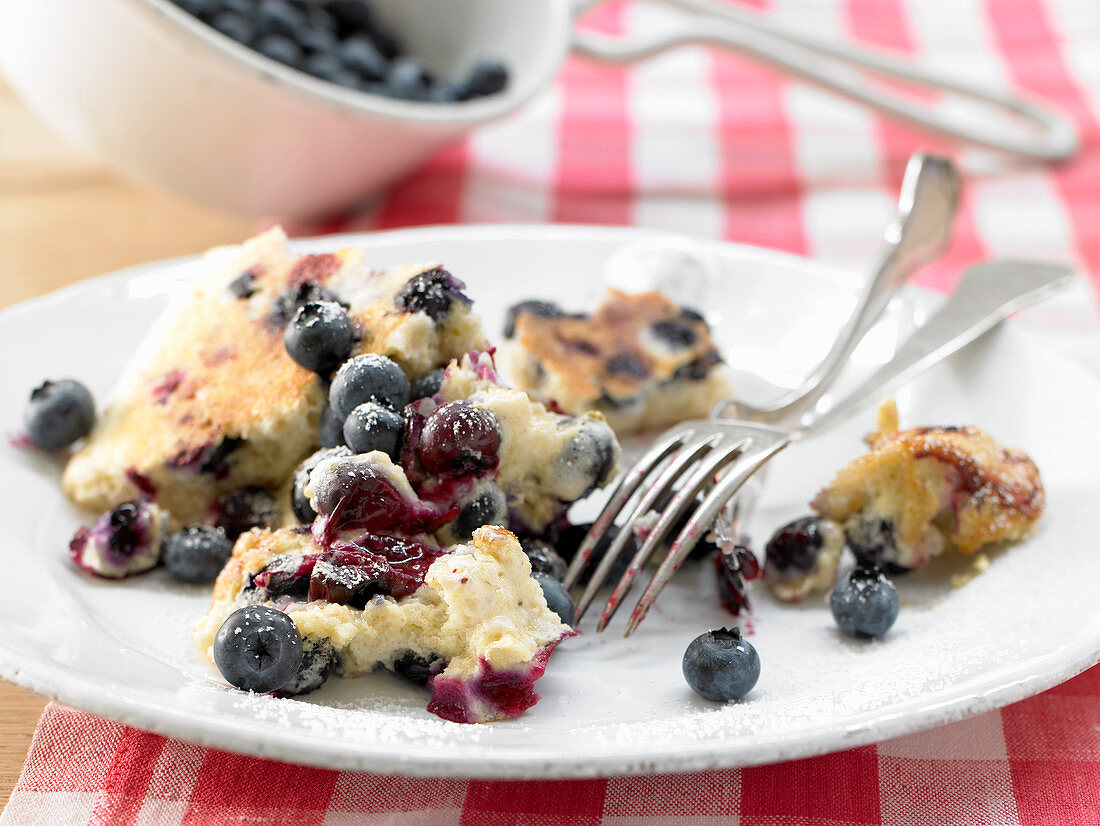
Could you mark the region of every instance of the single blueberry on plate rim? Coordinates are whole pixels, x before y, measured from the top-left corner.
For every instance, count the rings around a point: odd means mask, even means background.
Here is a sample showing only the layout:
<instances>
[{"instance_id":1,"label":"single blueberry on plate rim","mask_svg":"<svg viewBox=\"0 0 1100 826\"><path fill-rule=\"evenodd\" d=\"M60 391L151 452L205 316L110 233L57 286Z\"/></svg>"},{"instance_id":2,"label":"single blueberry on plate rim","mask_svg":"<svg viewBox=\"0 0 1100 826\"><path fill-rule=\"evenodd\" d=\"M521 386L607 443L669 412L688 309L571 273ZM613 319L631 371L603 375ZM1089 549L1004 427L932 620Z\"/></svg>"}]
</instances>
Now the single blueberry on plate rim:
<instances>
[{"instance_id":1,"label":"single blueberry on plate rim","mask_svg":"<svg viewBox=\"0 0 1100 826\"><path fill-rule=\"evenodd\" d=\"M760 673L760 660L755 648L742 637L738 626L731 629L723 628L710 631L696 638L688 647L683 657L682 668L685 679L695 692L707 699L719 702L726 702L744 697L757 683Z\"/></svg>"},{"instance_id":2,"label":"single blueberry on plate rim","mask_svg":"<svg viewBox=\"0 0 1100 826\"><path fill-rule=\"evenodd\" d=\"M264 693L280 689L294 678L298 671L302 653L301 636L294 621L285 613L269 607L257 605L237 609L226 618L215 637L213 648L215 664L225 680L235 687L243 690Z\"/></svg>"}]
</instances>

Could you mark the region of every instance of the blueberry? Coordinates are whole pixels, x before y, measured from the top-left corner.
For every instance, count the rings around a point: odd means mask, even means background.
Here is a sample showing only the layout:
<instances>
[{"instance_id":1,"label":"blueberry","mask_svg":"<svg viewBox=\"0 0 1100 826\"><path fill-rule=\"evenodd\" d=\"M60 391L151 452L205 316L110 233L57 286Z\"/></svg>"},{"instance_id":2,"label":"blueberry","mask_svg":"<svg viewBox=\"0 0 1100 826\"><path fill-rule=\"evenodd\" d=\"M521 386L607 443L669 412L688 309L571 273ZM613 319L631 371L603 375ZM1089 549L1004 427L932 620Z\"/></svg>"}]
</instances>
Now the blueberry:
<instances>
[{"instance_id":1,"label":"blueberry","mask_svg":"<svg viewBox=\"0 0 1100 826\"><path fill-rule=\"evenodd\" d=\"M391 61L398 57L403 50L401 43L391 32L374 27L368 33L373 43L386 59Z\"/></svg>"},{"instance_id":2,"label":"blueberry","mask_svg":"<svg viewBox=\"0 0 1100 826\"><path fill-rule=\"evenodd\" d=\"M444 667L443 661L434 654L429 657L423 657L410 650L405 652L393 662L393 670L396 675L416 685L426 686L430 678Z\"/></svg>"},{"instance_id":3,"label":"blueberry","mask_svg":"<svg viewBox=\"0 0 1100 826\"><path fill-rule=\"evenodd\" d=\"M441 389L445 372L445 368L438 368L422 375L411 387L410 400L413 401L433 396L438 393Z\"/></svg>"},{"instance_id":4,"label":"blueberry","mask_svg":"<svg viewBox=\"0 0 1100 826\"><path fill-rule=\"evenodd\" d=\"M308 25L305 15L287 0L259 0L255 8L254 18L260 30L266 34L276 34L294 38L297 31Z\"/></svg>"},{"instance_id":5,"label":"blueberry","mask_svg":"<svg viewBox=\"0 0 1100 826\"><path fill-rule=\"evenodd\" d=\"M183 528L171 536L165 546L163 561L170 574L178 580L188 583L203 583L213 581L229 559L232 551L232 544L222 529L206 526L194 526Z\"/></svg>"},{"instance_id":6,"label":"blueberry","mask_svg":"<svg viewBox=\"0 0 1100 826\"><path fill-rule=\"evenodd\" d=\"M547 574L560 582L564 579L567 572L567 563L549 544L539 539L523 538L520 543L528 557L533 572Z\"/></svg>"},{"instance_id":7,"label":"blueberry","mask_svg":"<svg viewBox=\"0 0 1100 826\"><path fill-rule=\"evenodd\" d=\"M825 543L821 527L821 520L815 516L809 516L792 521L777 530L765 547L765 556L768 567L783 571L794 570L807 573L813 570L817 561L817 555Z\"/></svg>"},{"instance_id":8,"label":"blueberry","mask_svg":"<svg viewBox=\"0 0 1100 826\"><path fill-rule=\"evenodd\" d=\"M403 99L418 101L428 100L434 81L433 77L423 62L415 58L407 56L400 56L395 59L390 66L385 77L385 82L392 96Z\"/></svg>"},{"instance_id":9,"label":"blueberry","mask_svg":"<svg viewBox=\"0 0 1100 826\"><path fill-rule=\"evenodd\" d=\"M315 557L295 553L279 554L271 559L262 570L250 576L246 589L252 589L261 600L273 600L282 597L288 597L296 601L306 601L308 597L311 574L316 561Z\"/></svg>"},{"instance_id":10,"label":"blueberry","mask_svg":"<svg viewBox=\"0 0 1100 826\"><path fill-rule=\"evenodd\" d=\"M385 453L396 462L399 455L404 424L403 418L392 410L376 402L366 402L355 407L344 422L343 433L347 446L355 453L360 454L377 450Z\"/></svg>"},{"instance_id":11,"label":"blueberry","mask_svg":"<svg viewBox=\"0 0 1100 826\"><path fill-rule=\"evenodd\" d=\"M847 521L844 526L847 543L860 566L870 568L879 568L889 573L898 574L905 574L911 569L898 563L901 554L897 542L895 526L891 520L878 517L861 515Z\"/></svg>"},{"instance_id":12,"label":"blueberry","mask_svg":"<svg viewBox=\"0 0 1100 826\"><path fill-rule=\"evenodd\" d=\"M299 45L311 54L326 53L337 48L338 41L336 35L327 28L313 26L300 30L297 34L297 40Z\"/></svg>"},{"instance_id":13,"label":"blueberry","mask_svg":"<svg viewBox=\"0 0 1100 826\"><path fill-rule=\"evenodd\" d=\"M371 40L364 36L356 36L347 39L338 46L338 53L345 66L357 72L365 81L380 81L386 77L388 70L388 62L378 50Z\"/></svg>"},{"instance_id":14,"label":"blueberry","mask_svg":"<svg viewBox=\"0 0 1100 826\"><path fill-rule=\"evenodd\" d=\"M749 599L747 582L759 577L761 572L755 556L747 545L737 544L731 548L722 550L715 558L719 595L722 604L730 613L737 615L744 611L749 611L751 607Z\"/></svg>"},{"instance_id":15,"label":"blueberry","mask_svg":"<svg viewBox=\"0 0 1100 826\"><path fill-rule=\"evenodd\" d=\"M230 11L221 11L211 18L210 25L224 35L237 42L247 46L253 42L257 34L256 28L252 20L240 14Z\"/></svg>"},{"instance_id":16,"label":"blueberry","mask_svg":"<svg viewBox=\"0 0 1100 826\"><path fill-rule=\"evenodd\" d=\"M300 307L284 334L284 343L291 358L304 367L325 376L338 366L350 353L355 341L354 326L346 310L335 302L313 302Z\"/></svg>"},{"instance_id":17,"label":"blueberry","mask_svg":"<svg viewBox=\"0 0 1100 826\"><path fill-rule=\"evenodd\" d=\"M234 541L242 534L255 527L264 528L276 528L281 520L281 513L273 495L265 489L254 486L246 486L233 489L218 496L209 507L206 518L215 526L224 530L229 539Z\"/></svg>"},{"instance_id":18,"label":"blueberry","mask_svg":"<svg viewBox=\"0 0 1100 826\"><path fill-rule=\"evenodd\" d=\"M214 640L213 653L216 666L225 680L239 689L257 692L271 692L287 684L297 674L302 654L301 636L294 621L285 613L266 606L249 606L233 611L222 624Z\"/></svg>"},{"instance_id":19,"label":"blueberry","mask_svg":"<svg viewBox=\"0 0 1100 826\"><path fill-rule=\"evenodd\" d=\"M300 661L296 674L276 691L276 695L282 697L299 696L313 691L321 687L333 671L337 669L339 660L334 648L329 641L306 636L302 640L302 648Z\"/></svg>"},{"instance_id":20,"label":"blueberry","mask_svg":"<svg viewBox=\"0 0 1100 826\"><path fill-rule=\"evenodd\" d=\"M251 19L255 14L257 0L215 0L215 4L220 4L222 10L227 11L231 11Z\"/></svg>"},{"instance_id":21,"label":"blueberry","mask_svg":"<svg viewBox=\"0 0 1100 826\"><path fill-rule=\"evenodd\" d=\"M650 328L653 336L674 349L685 349L693 346L697 341L697 335L694 329L688 324L680 320L654 322Z\"/></svg>"},{"instance_id":22,"label":"blueberry","mask_svg":"<svg viewBox=\"0 0 1100 826\"><path fill-rule=\"evenodd\" d=\"M63 379L55 381L46 381L31 392L29 401L24 413L24 422L30 440L41 450L53 451L67 447L90 432L96 421L94 400L86 387L75 380Z\"/></svg>"},{"instance_id":23,"label":"blueberry","mask_svg":"<svg viewBox=\"0 0 1100 826\"><path fill-rule=\"evenodd\" d=\"M292 40L282 34L271 34L262 38L255 46L255 50L267 57L278 62L291 67L297 67L303 59L303 53L301 47Z\"/></svg>"},{"instance_id":24,"label":"blueberry","mask_svg":"<svg viewBox=\"0 0 1100 826\"><path fill-rule=\"evenodd\" d=\"M311 302L334 302L347 309L350 305L339 300L335 294L325 287L308 280L287 289L276 297L272 303L272 319L277 323L286 324L292 319L300 308Z\"/></svg>"},{"instance_id":25,"label":"blueberry","mask_svg":"<svg viewBox=\"0 0 1100 826\"><path fill-rule=\"evenodd\" d=\"M326 404L321 413L319 428L319 437L322 447L330 448L344 445L343 427L344 421L332 410L331 405Z\"/></svg>"},{"instance_id":26,"label":"blueberry","mask_svg":"<svg viewBox=\"0 0 1100 826\"><path fill-rule=\"evenodd\" d=\"M250 270L245 270L227 286L230 293L239 299L246 299L251 297L255 293L256 289L255 285L256 277L255 273Z\"/></svg>"},{"instance_id":27,"label":"blueberry","mask_svg":"<svg viewBox=\"0 0 1100 826\"><path fill-rule=\"evenodd\" d=\"M306 27L298 32L299 38L305 31L322 31L335 38L337 34L337 23L329 11L314 2L298 2L297 6L306 18Z\"/></svg>"},{"instance_id":28,"label":"blueberry","mask_svg":"<svg viewBox=\"0 0 1100 826\"><path fill-rule=\"evenodd\" d=\"M594 418L582 418L577 420L581 426L577 434L566 443L550 468L550 477L556 495L568 502L582 498L608 479L615 467L617 441L612 430L604 421Z\"/></svg>"},{"instance_id":29,"label":"blueberry","mask_svg":"<svg viewBox=\"0 0 1100 826\"><path fill-rule=\"evenodd\" d=\"M559 318L566 315L556 303L539 300L527 300L513 305L507 310L504 334L505 338L512 338L515 333L515 327L518 317L525 314L548 319Z\"/></svg>"},{"instance_id":30,"label":"blueberry","mask_svg":"<svg viewBox=\"0 0 1100 826\"><path fill-rule=\"evenodd\" d=\"M622 376L640 380L644 380L648 378L650 371L638 355L632 352L624 351L611 356L607 361L605 366L608 374L612 376Z\"/></svg>"},{"instance_id":31,"label":"blueberry","mask_svg":"<svg viewBox=\"0 0 1100 826\"><path fill-rule=\"evenodd\" d=\"M851 636L882 637L895 622L899 609L899 597L893 584L880 570L869 568L858 568L832 590L829 600L832 613L840 629Z\"/></svg>"},{"instance_id":32,"label":"blueberry","mask_svg":"<svg viewBox=\"0 0 1100 826\"><path fill-rule=\"evenodd\" d=\"M454 521L453 528L456 538L461 541L469 540L475 530L486 525L507 525L508 509L504 491L493 484L462 505L462 509Z\"/></svg>"},{"instance_id":33,"label":"blueberry","mask_svg":"<svg viewBox=\"0 0 1100 826\"><path fill-rule=\"evenodd\" d=\"M361 0L327 0L321 8L333 19L342 37L346 37L356 33L369 31L374 28L374 21L370 6Z\"/></svg>"},{"instance_id":34,"label":"blueberry","mask_svg":"<svg viewBox=\"0 0 1100 826\"><path fill-rule=\"evenodd\" d=\"M387 562L381 557L349 551L324 552L314 566L310 576L309 597L311 601L322 600L362 610L375 595L389 596L390 590Z\"/></svg>"},{"instance_id":35,"label":"blueberry","mask_svg":"<svg viewBox=\"0 0 1100 826\"><path fill-rule=\"evenodd\" d=\"M358 74L344 64L337 55L331 52L321 52L312 55L303 62L302 69L317 78L342 86L350 88L356 88L360 81Z\"/></svg>"},{"instance_id":36,"label":"blueberry","mask_svg":"<svg viewBox=\"0 0 1100 826\"><path fill-rule=\"evenodd\" d=\"M442 268L436 267L413 276L402 289L395 302L398 308L410 312L424 312L436 323L442 322L456 301L467 304L472 303L461 291L465 285Z\"/></svg>"},{"instance_id":37,"label":"blueberry","mask_svg":"<svg viewBox=\"0 0 1100 826\"><path fill-rule=\"evenodd\" d=\"M760 674L760 661L755 648L741 637L738 627L731 630L726 628L710 631L696 638L688 647L683 657L682 668L685 679L694 691L707 699L723 702L742 698L756 685Z\"/></svg>"},{"instance_id":38,"label":"blueberry","mask_svg":"<svg viewBox=\"0 0 1100 826\"><path fill-rule=\"evenodd\" d=\"M695 359L677 368L673 375L673 380L681 380L700 381L705 379L713 367L723 362L717 350L711 348Z\"/></svg>"},{"instance_id":39,"label":"blueberry","mask_svg":"<svg viewBox=\"0 0 1100 826\"><path fill-rule=\"evenodd\" d=\"M451 103L459 101L461 98L462 90L460 86L443 80L439 80L434 84L429 92L428 99L434 103Z\"/></svg>"},{"instance_id":40,"label":"blueberry","mask_svg":"<svg viewBox=\"0 0 1100 826\"><path fill-rule=\"evenodd\" d=\"M357 356L344 363L333 378L329 391L329 402L335 414L344 419L357 407L367 402L373 401L400 410L409 402L411 390L409 380L397 364L385 356L371 353Z\"/></svg>"},{"instance_id":41,"label":"blueberry","mask_svg":"<svg viewBox=\"0 0 1100 826\"><path fill-rule=\"evenodd\" d=\"M462 100L498 93L506 87L508 80L508 69L498 61L490 60L485 60L476 65L465 82L462 86Z\"/></svg>"},{"instance_id":42,"label":"blueberry","mask_svg":"<svg viewBox=\"0 0 1100 826\"><path fill-rule=\"evenodd\" d=\"M294 514L301 523L311 523L317 516L304 492L309 480L309 475L318 464L325 459L342 457L352 455L352 451L343 445L317 451L304 460L295 471L292 482L291 501Z\"/></svg>"},{"instance_id":43,"label":"blueberry","mask_svg":"<svg viewBox=\"0 0 1100 826\"><path fill-rule=\"evenodd\" d=\"M174 4L192 16L202 19L206 19L215 13L219 7L217 0L172 0Z\"/></svg>"},{"instance_id":44,"label":"blueberry","mask_svg":"<svg viewBox=\"0 0 1100 826\"><path fill-rule=\"evenodd\" d=\"M541 587L549 609L554 613L567 625L572 625L575 620L575 608L570 594L559 581L549 574L534 571L531 576L538 582Z\"/></svg>"},{"instance_id":45,"label":"blueberry","mask_svg":"<svg viewBox=\"0 0 1100 826\"><path fill-rule=\"evenodd\" d=\"M417 453L426 470L434 475L458 475L495 468L499 462L501 436L497 418L492 412L478 408L468 401L455 401L442 406L428 418L420 435Z\"/></svg>"}]
</instances>

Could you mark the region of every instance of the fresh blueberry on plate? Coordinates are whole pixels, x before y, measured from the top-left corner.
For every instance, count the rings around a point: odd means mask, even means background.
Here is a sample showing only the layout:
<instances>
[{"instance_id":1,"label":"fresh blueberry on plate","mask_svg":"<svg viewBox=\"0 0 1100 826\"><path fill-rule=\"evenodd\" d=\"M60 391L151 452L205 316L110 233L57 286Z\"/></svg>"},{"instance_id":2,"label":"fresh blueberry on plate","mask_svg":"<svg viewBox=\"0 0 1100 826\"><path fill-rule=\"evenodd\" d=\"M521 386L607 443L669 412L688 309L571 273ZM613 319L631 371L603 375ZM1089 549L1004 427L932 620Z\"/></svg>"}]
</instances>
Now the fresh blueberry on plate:
<instances>
[{"instance_id":1,"label":"fresh blueberry on plate","mask_svg":"<svg viewBox=\"0 0 1100 826\"><path fill-rule=\"evenodd\" d=\"M90 432L95 424L95 405L91 394L85 386L74 380L65 379L56 381L46 381L31 393L29 402L25 410L24 421L30 440L42 450L53 451L67 447Z\"/></svg>"},{"instance_id":2,"label":"fresh blueberry on plate","mask_svg":"<svg viewBox=\"0 0 1100 826\"><path fill-rule=\"evenodd\" d=\"M354 325L346 310L336 302L321 301L308 303L299 308L284 334L284 343L291 358L304 367L325 376L338 366L350 353L355 341Z\"/></svg>"},{"instance_id":3,"label":"fresh blueberry on plate","mask_svg":"<svg viewBox=\"0 0 1100 826\"><path fill-rule=\"evenodd\" d=\"M231 613L219 628L214 640L213 653L216 666L225 680L235 687L243 690L264 693L280 689L294 678L298 672L302 654L302 639L294 621L285 613L269 607L257 605L240 608Z\"/></svg>"},{"instance_id":4,"label":"fresh blueberry on plate","mask_svg":"<svg viewBox=\"0 0 1100 826\"><path fill-rule=\"evenodd\" d=\"M170 575L183 582L196 584L213 581L231 556L232 544L222 529L208 526L190 526L182 529L171 536L167 542L164 550L163 561Z\"/></svg>"},{"instance_id":5,"label":"fresh blueberry on plate","mask_svg":"<svg viewBox=\"0 0 1100 826\"><path fill-rule=\"evenodd\" d=\"M755 648L741 637L739 627L731 629L724 628L710 631L696 638L688 647L683 657L682 668L684 676L691 688L706 699L722 702L743 698L757 683L760 673L760 660Z\"/></svg>"},{"instance_id":6,"label":"fresh blueberry on plate","mask_svg":"<svg viewBox=\"0 0 1100 826\"><path fill-rule=\"evenodd\" d=\"M386 453L392 460L397 461L400 450L404 422L403 418L391 409L376 402L369 401L355 407L348 416L343 425L343 434L346 445L355 453L360 454L377 450Z\"/></svg>"},{"instance_id":7,"label":"fresh blueberry on plate","mask_svg":"<svg viewBox=\"0 0 1100 826\"><path fill-rule=\"evenodd\" d=\"M541 587L549 609L553 612L567 625L572 625L575 620L575 608L570 594L559 581L549 574L539 572L535 572L531 574Z\"/></svg>"},{"instance_id":8,"label":"fresh blueberry on plate","mask_svg":"<svg viewBox=\"0 0 1100 826\"><path fill-rule=\"evenodd\" d=\"M900 601L895 586L881 571L871 568L857 568L845 580L835 586L830 594L829 603L834 618L842 631L850 636L877 637L884 636L897 619Z\"/></svg>"},{"instance_id":9,"label":"fresh blueberry on plate","mask_svg":"<svg viewBox=\"0 0 1100 826\"><path fill-rule=\"evenodd\" d=\"M409 402L411 388L409 381L399 366L387 357L373 353L355 356L344 363L333 378L329 391L329 402L335 414L343 420L359 405L372 401L400 410Z\"/></svg>"}]
</instances>

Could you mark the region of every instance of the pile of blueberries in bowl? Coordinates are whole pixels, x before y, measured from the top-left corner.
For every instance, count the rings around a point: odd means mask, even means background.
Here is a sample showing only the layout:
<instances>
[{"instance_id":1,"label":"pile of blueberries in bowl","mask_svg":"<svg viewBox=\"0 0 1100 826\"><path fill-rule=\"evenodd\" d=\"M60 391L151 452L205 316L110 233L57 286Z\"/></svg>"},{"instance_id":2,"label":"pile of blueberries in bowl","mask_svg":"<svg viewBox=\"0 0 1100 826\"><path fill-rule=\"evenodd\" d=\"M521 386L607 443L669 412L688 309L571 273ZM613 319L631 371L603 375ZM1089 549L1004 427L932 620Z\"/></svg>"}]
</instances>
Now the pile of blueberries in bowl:
<instances>
[{"instance_id":1,"label":"pile of blueberries in bowl","mask_svg":"<svg viewBox=\"0 0 1100 826\"><path fill-rule=\"evenodd\" d=\"M453 103L499 93L508 85L508 69L496 60L481 60L464 78L454 81L436 77L422 60L405 53L398 38L378 23L370 7L361 0L326 0L317 3L306 0L171 0L174 4L231 39L279 63L325 81L362 92L418 102Z\"/></svg>"}]
</instances>

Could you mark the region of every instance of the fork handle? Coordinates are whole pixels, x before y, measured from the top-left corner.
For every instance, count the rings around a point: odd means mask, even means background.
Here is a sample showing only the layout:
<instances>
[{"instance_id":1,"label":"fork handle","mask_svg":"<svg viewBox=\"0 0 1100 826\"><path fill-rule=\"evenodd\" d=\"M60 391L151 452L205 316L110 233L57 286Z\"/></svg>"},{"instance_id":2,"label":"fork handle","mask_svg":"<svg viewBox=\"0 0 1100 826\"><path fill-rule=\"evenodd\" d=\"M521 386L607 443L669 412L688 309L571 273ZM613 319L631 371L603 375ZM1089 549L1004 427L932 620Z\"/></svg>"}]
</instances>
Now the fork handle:
<instances>
[{"instance_id":1,"label":"fork handle","mask_svg":"<svg viewBox=\"0 0 1100 826\"><path fill-rule=\"evenodd\" d=\"M1073 270L1065 266L1013 261L992 261L976 265L967 270L952 295L931 318L900 347L892 358L831 408L805 421L793 436L810 435L842 422L865 405L879 398L970 343L1015 312L1040 301L1068 287L1073 279Z\"/></svg>"},{"instance_id":2,"label":"fork handle","mask_svg":"<svg viewBox=\"0 0 1100 826\"><path fill-rule=\"evenodd\" d=\"M665 0L695 13L654 33L611 38L586 31L573 31L573 50L604 62L623 63L644 59L679 46L702 43L732 49L772 67L856 101L923 130L1029 158L1051 161L1067 159L1078 150L1077 130L1067 118L1047 108L1009 94L974 86L916 67L913 63L867 50L805 38L766 23L758 17L710 0ZM899 99L894 93L870 85L852 69L904 83L947 93L947 99L934 106ZM1006 113L1029 126L1025 129L1006 128L1004 121L976 117L969 107L949 105L951 97L977 101ZM574 8L579 12L599 3L583 1Z\"/></svg>"}]
</instances>

